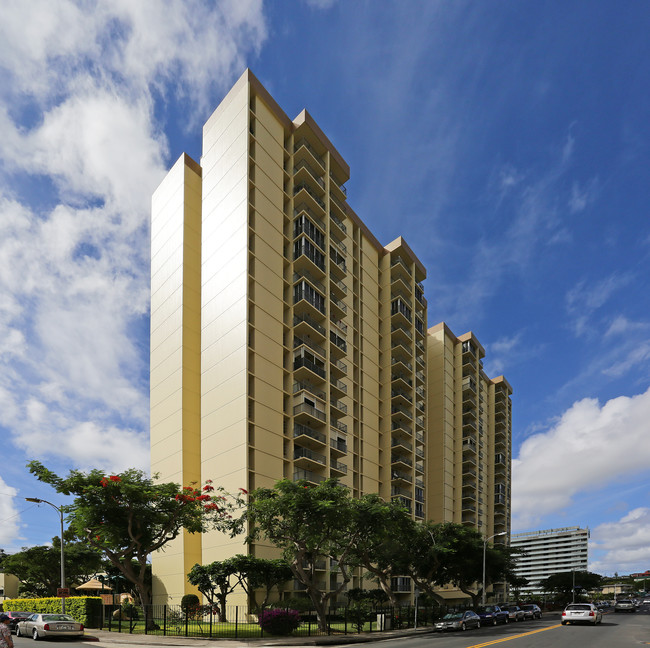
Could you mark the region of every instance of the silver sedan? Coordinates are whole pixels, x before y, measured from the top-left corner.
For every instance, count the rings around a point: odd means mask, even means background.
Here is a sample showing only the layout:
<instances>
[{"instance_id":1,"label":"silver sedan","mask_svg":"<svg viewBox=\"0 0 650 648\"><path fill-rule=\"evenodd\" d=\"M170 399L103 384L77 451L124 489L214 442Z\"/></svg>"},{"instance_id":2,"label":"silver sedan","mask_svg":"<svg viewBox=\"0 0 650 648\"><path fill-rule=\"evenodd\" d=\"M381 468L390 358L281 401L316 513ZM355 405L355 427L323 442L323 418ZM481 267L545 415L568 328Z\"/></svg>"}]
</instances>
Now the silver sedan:
<instances>
[{"instance_id":1,"label":"silver sedan","mask_svg":"<svg viewBox=\"0 0 650 648\"><path fill-rule=\"evenodd\" d=\"M84 634L84 626L69 615L56 613L34 613L27 618L18 622L16 626L16 636L30 636L36 640L47 637L61 636L76 637L82 637Z\"/></svg>"}]
</instances>

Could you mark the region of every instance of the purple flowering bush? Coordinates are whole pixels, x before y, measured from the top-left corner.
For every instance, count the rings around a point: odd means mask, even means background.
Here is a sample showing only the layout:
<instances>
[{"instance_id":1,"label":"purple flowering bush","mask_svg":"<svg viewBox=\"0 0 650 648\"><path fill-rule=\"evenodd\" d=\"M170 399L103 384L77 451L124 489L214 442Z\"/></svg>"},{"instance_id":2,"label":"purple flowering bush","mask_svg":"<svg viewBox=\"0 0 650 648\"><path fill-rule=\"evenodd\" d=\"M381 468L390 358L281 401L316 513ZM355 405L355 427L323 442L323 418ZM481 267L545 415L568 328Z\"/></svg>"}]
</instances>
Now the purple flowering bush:
<instances>
[{"instance_id":1,"label":"purple flowering bush","mask_svg":"<svg viewBox=\"0 0 650 648\"><path fill-rule=\"evenodd\" d=\"M276 608L264 610L258 615L258 622L263 631L275 635L288 635L300 626L300 616L298 610Z\"/></svg>"}]
</instances>

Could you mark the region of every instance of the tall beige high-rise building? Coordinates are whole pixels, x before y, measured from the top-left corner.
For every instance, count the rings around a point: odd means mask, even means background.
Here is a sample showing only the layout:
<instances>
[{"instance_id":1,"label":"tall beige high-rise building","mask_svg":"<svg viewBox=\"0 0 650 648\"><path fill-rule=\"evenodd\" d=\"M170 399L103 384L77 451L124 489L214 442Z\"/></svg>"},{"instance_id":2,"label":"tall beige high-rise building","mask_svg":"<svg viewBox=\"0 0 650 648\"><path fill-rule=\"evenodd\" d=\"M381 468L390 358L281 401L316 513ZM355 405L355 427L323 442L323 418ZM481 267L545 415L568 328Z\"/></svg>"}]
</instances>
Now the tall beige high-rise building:
<instances>
[{"instance_id":1,"label":"tall beige high-rise building","mask_svg":"<svg viewBox=\"0 0 650 648\"><path fill-rule=\"evenodd\" d=\"M232 491L273 485L281 477L315 482L337 476L355 496L376 492L386 498L398 497L418 520L439 516L438 493L443 491L431 469L437 459L430 440L439 438L426 422L437 414L429 400L427 363L432 354L423 286L426 270L402 237L382 246L347 203L345 186L350 168L306 110L291 121L251 72L247 70L204 125L201 164L183 155L154 194L152 205L151 405L151 469L163 479L185 484L210 479ZM183 535L153 559L155 602L176 602L190 590L185 576L194 563L209 563L247 550L262 558L274 555L272 548L258 544L249 548L216 532L201 536ZM461 486L451 465L451 500L456 501ZM492 508L480 511L487 526Z\"/></svg>"}]
</instances>

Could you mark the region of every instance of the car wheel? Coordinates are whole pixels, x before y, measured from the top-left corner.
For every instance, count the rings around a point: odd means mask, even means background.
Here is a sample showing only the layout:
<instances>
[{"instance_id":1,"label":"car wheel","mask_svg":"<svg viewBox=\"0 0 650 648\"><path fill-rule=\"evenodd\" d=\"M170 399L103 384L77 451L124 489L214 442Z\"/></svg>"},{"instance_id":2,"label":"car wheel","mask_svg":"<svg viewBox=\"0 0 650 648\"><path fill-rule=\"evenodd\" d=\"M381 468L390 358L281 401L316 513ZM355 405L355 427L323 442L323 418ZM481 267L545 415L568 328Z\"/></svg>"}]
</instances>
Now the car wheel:
<instances>
[{"instance_id":1,"label":"car wheel","mask_svg":"<svg viewBox=\"0 0 650 648\"><path fill-rule=\"evenodd\" d=\"M505 617L504 622L504 624L508 624L509 622L509 617Z\"/></svg>"},{"instance_id":2,"label":"car wheel","mask_svg":"<svg viewBox=\"0 0 650 648\"><path fill-rule=\"evenodd\" d=\"M465 631L466 629L466 624L464 621L461 625L461 631Z\"/></svg>"},{"instance_id":3,"label":"car wheel","mask_svg":"<svg viewBox=\"0 0 650 648\"><path fill-rule=\"evenodd\" d=\"M15 631L16 637L22 636L21 635L20 630L18 625L17 627L16 625L16 629Z\"/></svg>"},{"instance_id":4,"label":"car wheel","mask_svg":"<svg viewBox=\"0 0 650 648\"><path fill-rule=\"evenodd\" d=\"M492 625L495 626L497 625L497 620L495 619L493 619L493 621Z\"/></svg>"},{"instance_id":5,"label":"car wheel","mask_svg":"<svg viewBox=\"0 0 650 648\"><path fill-rule=\"evenodd\" d=\"M561 621L561 625L565 625L568 623L565 621Z\"/></svg>"},{"instance_id":6,"label":"car wheel","mask_svg":"<svg viewBox=\"0 0 650 648\"><path fill-rule=\"evenodd\" d=\"M39 640L40 637L39 636L38 632L36 628L34 628L32 634L32 638L35 640Z\"/></svg>"},{"instance_id":7,"label":"car wheel","mask_svg":"<svg viewBox=\"0 0 650 648\"><path fill-rule=\"evenodd\" d=\"M478 621L476 627L478 629L480 629L481 625L480 621Z\"/></svg>"}]
</instances>

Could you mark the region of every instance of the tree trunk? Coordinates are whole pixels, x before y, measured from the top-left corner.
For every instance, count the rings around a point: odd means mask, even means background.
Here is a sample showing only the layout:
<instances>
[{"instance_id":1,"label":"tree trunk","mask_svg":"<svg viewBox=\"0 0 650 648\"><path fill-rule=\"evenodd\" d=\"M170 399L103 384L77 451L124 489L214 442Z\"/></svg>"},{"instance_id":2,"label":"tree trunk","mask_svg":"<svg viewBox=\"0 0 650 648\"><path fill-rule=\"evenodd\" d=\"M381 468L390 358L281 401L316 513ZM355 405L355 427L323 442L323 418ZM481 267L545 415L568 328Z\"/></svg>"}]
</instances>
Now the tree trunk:
<instances>
[{"instance_id":1,"label":"tree trunk","mask_svg":"<svg viewBox=\"0 0 650 648\"><path fill-rule=\"evenodd\" d=\"M319 631L327 633L328 631L327 617L326 613L327 607L327 601L323 599L323 593L308 587L308 594L316 612L318 621Z\"/></svg>"},{"instance_id":2,"label":"tree trunk","mask_svg":"<svg viewBox=\"0 0 650 648\"><path fill-rule=\"evenodd\" d=\"M220 593L216 596L218 603L218 616L220 622L227 622L227 612L226 607L227 593Z\"/></svg>"}]
</instances>

